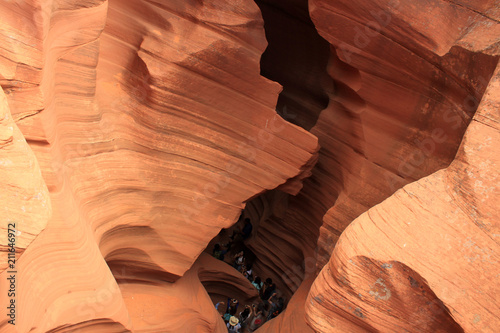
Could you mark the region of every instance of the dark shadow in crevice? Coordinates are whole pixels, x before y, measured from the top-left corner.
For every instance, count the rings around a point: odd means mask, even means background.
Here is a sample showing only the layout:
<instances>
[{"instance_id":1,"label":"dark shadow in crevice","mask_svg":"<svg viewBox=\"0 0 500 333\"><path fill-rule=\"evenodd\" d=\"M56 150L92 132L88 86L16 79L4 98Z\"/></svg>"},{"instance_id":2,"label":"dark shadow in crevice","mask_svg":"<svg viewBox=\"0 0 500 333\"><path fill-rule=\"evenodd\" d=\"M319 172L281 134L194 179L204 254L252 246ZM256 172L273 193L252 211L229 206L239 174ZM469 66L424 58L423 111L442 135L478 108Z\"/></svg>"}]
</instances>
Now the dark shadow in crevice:
<instances>
[{"instance_id":1,"label":"dark shadow in crevice","mask_svg":"<svg viewBox=\"0 0 500 333\"><path fill-rule=\"evenodd\" d=\"M265 33L268 42L268 46L261 59L261 75L282 85L283 90L278 99L276 110L284 119L309 131L315 124L322 110L327 107L329 99L327 93L333 87L331 79L327 72L327 65L330 54L330 44L319 35L309 15L307 0L294 0L285 2L276 0L255 0L256 4L260 7L264 21Z\"/></svg>"}]
</instances>

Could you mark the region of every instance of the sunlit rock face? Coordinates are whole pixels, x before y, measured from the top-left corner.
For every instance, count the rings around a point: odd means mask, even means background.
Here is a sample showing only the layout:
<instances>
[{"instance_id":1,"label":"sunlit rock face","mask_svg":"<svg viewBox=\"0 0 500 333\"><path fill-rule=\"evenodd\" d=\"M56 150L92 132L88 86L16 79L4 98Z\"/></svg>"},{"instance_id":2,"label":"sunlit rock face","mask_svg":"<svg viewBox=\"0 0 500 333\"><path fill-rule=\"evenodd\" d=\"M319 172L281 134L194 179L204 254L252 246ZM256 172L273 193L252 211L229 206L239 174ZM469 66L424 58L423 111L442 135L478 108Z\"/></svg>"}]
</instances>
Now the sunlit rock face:
<instances>
[{"instance_id":1,"label":"sunlit rock face","mask_svg":"<svg viewBox=\"0 0 500 333\"><path fill-rule=\"evenodd\" d=\"M1 316L0 332L226 332L210 297L235 297L248 302L257 301L256 290L233 268L202 253L221 229L233 226L244 207L254 223L254 232L246 244L256 255L255 273L273 278L289 301L287 311L261 328L258 332L493 332L499 327L498 272L498 98L499 8L494 1L429 1L422 5L409 1L263 1L57 0L5 0L0 2L0 139L1 225L0 304L4 309L15 300L15 317ZM9 223L15 238L15 297L6 293L9 287Z\"/></svg>"},{"instance_id":2,"label":"sunlit rock face","mask_svg":"<svg viewBox=\"0 0 500 333\"><path fill-rule=\"evenodd\" d=\"M47 187L42 177L38 162L22 134L13 120L4 92L0 88L0 180L2 187L0 194L0 199L3 204L0 208L4 224L1 225L2 232L0 236L0 250L1 256L0 271L8 269L10 265L15 265L16 255L22 253L36 237L46 226L51 214L51 204Z\"/></svg>"},{"instance_id":3,"label":"sunlit rock face","mask_svg":"<svg viewBox=\"0 0 500 333\"><path fill-rule=\"evenodd\" d=\"M20 220L18 244L17 321L15 328L2 318L2 331L70 331L74 329L132 331L143 308L123 301L120 276L125 276L127 296L146 284L175 282L190 268L211 239L223 228L234 223L247 199L276 187L295 195L313 163L318 147L316 136L283 120L274 110L281 86L260 75L259 61L266 44L260 11L253 1L164 2L153 1L2 1L1 6L1 38L0 83L7 96L2 99L3 123L12 133L5 132L6 142L13 141L10 150L2 149L17 166L17 170L5 169L5 185L10 186L22 180L20 198L12 201L5 200L10 219ZM2 293L2 305L9 302L7 295ZM25 137L20 134L9 119L13 119ZM30 152L23 140L27 141L35 157ZM7 245L2 237L2 248Z\"/></svg>"}]
</instances>

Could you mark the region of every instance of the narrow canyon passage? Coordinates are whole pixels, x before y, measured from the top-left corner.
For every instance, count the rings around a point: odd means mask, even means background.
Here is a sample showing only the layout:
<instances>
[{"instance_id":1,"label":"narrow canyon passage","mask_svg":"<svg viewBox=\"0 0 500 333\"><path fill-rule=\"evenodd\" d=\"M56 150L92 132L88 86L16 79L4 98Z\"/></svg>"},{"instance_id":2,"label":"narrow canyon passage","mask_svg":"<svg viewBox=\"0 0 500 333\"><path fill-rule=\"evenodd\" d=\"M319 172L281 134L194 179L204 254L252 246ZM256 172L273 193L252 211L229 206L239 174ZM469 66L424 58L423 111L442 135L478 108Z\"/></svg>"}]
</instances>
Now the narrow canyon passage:
<instances>
[{"instance_id":1,"label":"narrow canyon passage","mask_svg":"<svg viewBox=\"0 0 500 333\"><path fill-rule=\"evenodd\" d=\"M346 52L332 45L325 47L325 41L308 25L303 23L308 17L300 16L300 4L280 5L270 2L257 2L262 11L269 45L261 60L261 73L285 86L278 100L277 112L286 110L284 118L309 130L318 137L320 142L319 161L299 194L293 197L274 190L247 203L246 213L258 226L254 236L246 242L256 256L253 261L253 270L278 282L289 300L305 278L314 277L327 262L341 233L357 217L404 186L446 167L452 162L499 58L455 48L441 58L409 46L415 54L407 60L406 69L414 67L407 78L392 77L382 69L365 68L364 60L342 59ZM461 331L460 326L451 317L439 315L425 323L431 331L448 321L453 328L442 328L448 331ZM424 301L449 313L449 309L431 292ZM434 76L428 86L416 86L414 82L427 80L425 73L415 70L420 66ZM359 307L352 307L353 323L363 315ZM362 32L352 38L368 38L369 32ZM365 330L376 330L373 326L358 324ZM394 52L408 52L396 44ZM372 279L372 272L361 272L367 279ZM422 107L430 117L422 117ZM328 95L330 100L327 108L324 99ZM335 22L336 15L331 14L330 22ZM291 25L294 29L292 34L286 32ZM374 14L372 20L385 18ZM460 73L465 67L469 71L466 75ZM308 55L296 55L307 50ZM312 300L323 299L320 294ZM328 64L321 62L328 56ZM326 69L331 77L325 78ZM299 44L305 47L295 49ZM385 66L382 59L379 66ZM464 67L456 67L460 62Z\"/></svg>"},{"instance_id":2,"label":"narrow canyon passage","mask_svg":"<svg viewBox=\"0 0 500 333\"><path fill-rule=\"evenodd\" d=\"M0 317L0 333L93 332L226 332L236 319L222 317L215 304L233 297L241 301L237 313L265 296L236 268L234 255L242 250L254 276L271 278L286 305L275 319L243 323L256 332L480 332L495 333L500 321L498 274L500 219L498 211L500 73L500 13L496 1L427 1L424 5L410 0L255 0L162 1L158 0L26 0L0 2L0 169L2 212L0 247L0 305L9 311ZM224 248L233 242L224 262L214 257L217 242Z\"/></svg>"},{"instance_id":3,"label":"narrow canyon passage","mask_svg":"<svg viewBox=\"0 0 500 333\"><path fill-rule=\"evenodd\" d=\"M332 81L327 72L327 65L331 46L318 33L309 15L308 0L295 0L284 3L279 1L267 0L256 0L262 14L266 38L268 45L260 60L261 74L265 77L281 84L283 89L278 98L276 110L285 120L298 125L305 129L310 130L315 125L321 111L328 106L328 94L333 91Z\"/></svg>"}]
</instances>

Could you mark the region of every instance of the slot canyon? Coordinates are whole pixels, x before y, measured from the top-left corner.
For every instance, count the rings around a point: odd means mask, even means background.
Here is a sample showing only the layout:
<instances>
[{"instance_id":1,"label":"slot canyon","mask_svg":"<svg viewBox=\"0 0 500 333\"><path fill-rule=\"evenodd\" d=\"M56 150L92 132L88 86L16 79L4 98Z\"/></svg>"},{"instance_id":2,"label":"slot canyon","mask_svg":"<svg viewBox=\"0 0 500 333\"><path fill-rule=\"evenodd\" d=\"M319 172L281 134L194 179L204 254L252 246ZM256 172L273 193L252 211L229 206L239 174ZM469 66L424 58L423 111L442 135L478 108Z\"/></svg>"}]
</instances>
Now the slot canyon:
<instances>
[{"instance_id":1,"label":"slot canyon","mask_svg":"<svg viewBox=\"0 0 500 333\"><path fill-rule=\"evenodd\" d=\"M500 1L487 0L0 0L0 209L0 333L229 332L215 304L235 297L241 303L238 312L262 298L255 286L231 262L241 249L255 276L272 279L285 305L281 313L256 328L256 333L459 332L497 333L500 329L500 192L498 187L500 151ZM225 260L215 259L213 248L220 245L228 249ZM251 232L244 234L246 220L251 221Z\"/></svg>"}]
</instances>

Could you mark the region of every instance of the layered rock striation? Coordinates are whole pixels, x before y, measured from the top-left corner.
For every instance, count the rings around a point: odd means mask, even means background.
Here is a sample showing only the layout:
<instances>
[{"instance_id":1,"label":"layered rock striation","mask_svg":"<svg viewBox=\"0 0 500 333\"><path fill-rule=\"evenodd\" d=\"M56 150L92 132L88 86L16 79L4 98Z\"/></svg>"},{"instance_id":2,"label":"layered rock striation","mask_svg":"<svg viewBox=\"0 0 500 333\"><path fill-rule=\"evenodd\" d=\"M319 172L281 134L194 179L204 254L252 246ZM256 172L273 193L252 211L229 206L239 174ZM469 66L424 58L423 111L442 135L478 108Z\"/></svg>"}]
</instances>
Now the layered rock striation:
<instances>
[{"instance_id":1,"label":"layered rock striation","mask_svg":"<svg viewBox=\"0 0 500 333\"><path fill-rule=\"evenodd\" d=\"M459 314L465 317L467 311L462 309L450 314L446 300L425 281L425 274L403 260L391 262L391 254L384 255L382 259L368 255L376 249L384 253L385 245L414 235L395 233L389 238L374 239L365 231L337 245L338 238L357 217L389 197L400 188L450 165L475 112L498 61L498 17L492 4L484 4L480 12L473 6L452 3L432 2L433 14L424 13L408 2L332 2L314 1L309 3L311 17L319 32L332 46L328 71L334 81L334 93L330 93L330 104L320 115L311 132L318 137L321 147L318 163L298 196L290 199L284 221L291 226L308 225L310 230L321 229L315 253L310 255L305 252L303 265L288 265L299 269L297 273L282 274L285 282L304 276L315 275L314 261L319 269L328 263L314 284L305 306L307 320L317 332L374 331L478 331L491 329L499 319L496 311L482 327L476 326L486 308L478 308L471 324L455 318ZM385 212L379 214L381 233L388 233L406 222L406 216L392 217ZM457 276L455 271L440 272L440 268L447 259L445 251L431 266L440 274L435 283L441 279L454 280ZM490 245L463 242L464 234L451 236L445 232L448 237L466 246L491 249ZM437 216L428 220L427 233L434 233L432 226L447 219ZM430 237L417 243L420 247L430 247L432 242L441 242ZM462 294L467 290L466 284L479 277L475 274L455 292ZM386 302L375 302L386 297L391 290L396 297ZM430 251L413 255L421 260L432 255ZM468 299L476 303L481 297L480 291ZM357 253L357 248L366 241L365 252ZM489 188L493 192L496 187L493 174ZM401 203L393 206L395 213L403 210ZM427 200L423 207L431 206L439 201ZM401 303L410 302L411 306L401 311ZM395 266L394 273L387 273L385 268ZM345 255L343 246L355 249ZM462 267L454 261L449 267ZM409 202L422 200L412 196ZM426 192L432 192L434 187L428 186ZM491 270L497 261L491 260Z\"/></svg>"},{"instance_id":2,"label":"layered rock striation","mask_svg":"<svg viewBox=\"0 0 500 333\"><path fill-rule=\"evenodd\" d=\"M235 221L246 201L262 192L278 187L290 193L297 193L314 160L318 148L317 139L308 132L283 120L274 110L280 86L260 76L259 59L266 45L262 20L257 6L252 1L222 2L165 3L158 1L25 1L1 3L2 38L3 42L0 81L15 120L38 160L45 183L33 181L27 191L42 191L40 199L52 204L52 212L38 208L21 225L32 223L29 233L37 237L18 259L17 323L15 327L2 318L1 331L36 332L86 330L134 331L135 319L145 308L125 301L117 274L134 275L132 290L142 290L151 284L174 282L187 272L213 236ZM24 171L19 163L16 172L8 175L9 183L22 178ZM21 202L5 202L9 210L17 209ZM19 238L19 251L28 245L28 239L23 243ZM7 295L2 293L1 305L9 303ZM48 188L51 197L43 197L43 186ZM181 293L190 284L180 285Z\"/></svg>"},{"instance_id":3,"label":"layered rock striation","mask_svg":"<svg viewBox=\"0 0 500 333\"><path fill-rule=\"evenodd\" d=\"M306 306L309 321L317 332L357 332L374 331L397 332L405 331L446 332L495 332L499 322L498 296L498 239L498 212L496 208L500 193L498 189L498 174L499 150L494 143L499 134L498 117L500 79L498 68L468 129L456 157L449 167L404 187L382 203L372 208L355 220L341 236L332 256L312 286Z\"/></svg>"},{"instance_id":4,"label":"layered rock striation","mask_svg":"<svg viewBox=\"0 0 500 333\"><path fill-rule=\"evenodd\" d=\"M112 0L12 0L0 2L0 172L2 212L0 243L0 305L4 308L15 302L15 315L0 317L0 332L225 332L225 326L211 301L231 296L248 303L258 301L257 292L244 277L228 265L202 253L221 229L232 227L243 209L254 222L254 232L245 245L255 253L255 273L275 280L289 302L286 312L260 328L258 332L494 332L500 325L498 303L498 177L499 85L498 62L500 29L498 4L493 1L427 1L424 5L402 0L345 1L297 0L284 4L269 0L206 1ZM7 266L11 247L16 247L14 268ZM15 275L15 297L8 293L11 275ZM10 246L9 224L14 224L15 245Z\"/></svg>"}]
</instances>

